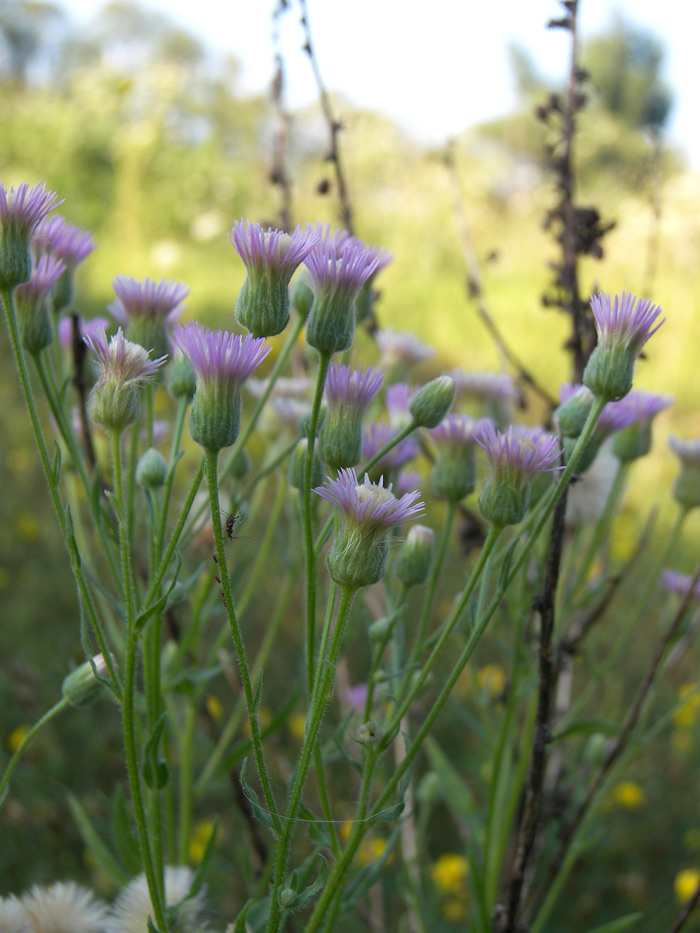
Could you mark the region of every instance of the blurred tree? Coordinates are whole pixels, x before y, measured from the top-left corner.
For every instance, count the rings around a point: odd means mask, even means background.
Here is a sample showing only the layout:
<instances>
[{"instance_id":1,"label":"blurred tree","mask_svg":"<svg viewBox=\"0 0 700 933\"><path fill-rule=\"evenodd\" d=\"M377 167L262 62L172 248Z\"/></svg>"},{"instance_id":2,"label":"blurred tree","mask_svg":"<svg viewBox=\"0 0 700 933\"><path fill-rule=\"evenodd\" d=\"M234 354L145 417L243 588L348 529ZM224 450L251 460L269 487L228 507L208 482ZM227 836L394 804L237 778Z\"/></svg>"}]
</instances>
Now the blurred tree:
<instances>
[{"instance_id":1,"label":"blurred tree","mask_svg":"<svg viewBox=\"0 0 700 933\"><path fill-rule=\"evenodd\" d=\"M610 28L586 43L583 56L584 66L591 76L591 85L596 94L593 102L632 128L648 128L659 132L664 127L672 108L672 93L661 77L664 54L663 45L655 36L644 28L629 22L617 14Z\"/></svg>"},{"instance_id":2,"label":"blurred tree","mask_svg":"<svg viewBox=\"0 0 700 933\"><path fill-rule=\"evenodd\" d=\"M31 67L39 61L49 62L53 58L63 36L66 24L65 14L61 8L44 0L0 0L0 76L21 86L26 84Z\"/></svg>"}]
</instances>

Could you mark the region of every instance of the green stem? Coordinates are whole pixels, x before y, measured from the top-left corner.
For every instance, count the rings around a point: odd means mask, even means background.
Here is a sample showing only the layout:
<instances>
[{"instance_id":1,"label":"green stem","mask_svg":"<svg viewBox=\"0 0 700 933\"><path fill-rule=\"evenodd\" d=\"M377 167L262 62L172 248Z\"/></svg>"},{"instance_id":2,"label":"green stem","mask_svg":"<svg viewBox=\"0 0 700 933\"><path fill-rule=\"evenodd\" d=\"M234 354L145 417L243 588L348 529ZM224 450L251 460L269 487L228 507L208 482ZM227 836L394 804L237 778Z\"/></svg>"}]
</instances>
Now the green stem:
<instances>
[{"instance_id":1,"label":"green stem","mask_svg":"<svg viewBox=\"0 0 700 933\"><path fill-rule=\"evenodd\" d=\"M240 676L244 691L254 755L267 807L272 819L275 831L279 833L281 829L276 806L264 759L257 714L257 703L254 697L246 655L233 601L224 545L218 490L218 451L204 450L204 470L209 493L210 508L215 540L215 547L224 601L236 652Z\"/></svg>"},{"instance_id":2,"label":"green stem","mask_svg":"<svg viewBox=\"0 0 700 933\"><path fill-rule=\"evenodd\" d=\"M417 632L408 663L409 669L417 662L422 653L429 619L434 603L434 599L441 574L454 523L457 507L456 503L450 502L447 507L447 513L443 525L437 552L431 571L427 589L425 595Z\"/></svg>"},{"instance_id":3,"label":"green stem","mask_svg":"<svg viewBox=\"0 0 700 933\"><path fill-rule=\"evenodd\" d=\"M313 536L313 521L311 497L311 487L312 465L317 431L326 377L331 360L331 353L319 353L319 362L316 386L307 436L307 448L304 463L301 499L302 530L306 580L306 636L305 641L306 657L307 689L310 697L313 689L315 669L316 613L316 559Z\"/></svg>"},{"instance_id":4,"label":"green stem","mask_svg":"<svg viewBox=\"0 0 700 933\"><path fill-rule=\"evenodd\" d=\"M36 722L26 734L15 751L6 768L0 782L0 807L5 798L11 776L22 755L42 728L52 720L58 714L69 707L68 701L64 698L62 698Z\"/></svg>"},{"instance_id":5,"label":"green stem","mask_svg":"<svg viewBox=\"0 0 700 933\"><path fill-rule=\"evenodd\" d=\"M13 290L1 290L0 294L4 307L13 354L22 390L52 502L69 555L71 567L77 586L80 597L108 669L112 687L118 699L121 699L121 687L88 584L84 571L69 517L64 509L57 482L47 451L34 400L19 333L14 305Z\"/></svg>"},{"instance_id":6,"label":"green stem","mask_svg":"<svg viewBox=\"0 0 700 933\"><path fill-rule=\"evenodd\" d=\"M178 858L179 864L187 864L188 858L188 851L191 833L192 809L193 796L192 791L192 749L196 716L196 707L188 698L188 702L180 747L180 783L179 790L180 806L179 811Z\"/></svg>"},{"instance_id":7,"label":"green stem","mask_svg":"<svg viewBox=\"0 0 700 933\"><path fill-rule=\"evenodd\" d=\"M278 378L304 327L305 321L298 316L276 360L268 380L264 393L258 401L249 420L229 452L222 466L220 473L221 478L228 475L239 453L243 449L254 430L265 405L271 394Z\"/></svg>"},{"instance_id":8,"label":"green stem","mask_svg":"<svg viewBox=\"0 0 700 933\"><path fill-rule=\"evenodd\" d=\"M119 528L119 539L127 625L127 635L122 714L122 722L128 778L142 863L155 916L155 923L159 930L167 930L163 875L157 871L157 860L153 855L139 768L135 718L135 688L136 666L139 643L139 633L135 623L136 593L131 546L131 538L122 475L121 444L121 432L114 430L110 435L115 502ZM160 839L159 828L155 835Z\"/></svg>"},{"instance_id":9,"label":"green stem","mask_svg":"<svg viewBox=\"0 0 700 933\"><path fill-rule=\"evenodd\" d=\"M322 719L331 696L331 689L355 593L354 589L341 586L341 595L334 631L330 641L328 657L319 663L309 706L304 737L285 814L284 828L277 846L274 870L274 885L271 897L270 912L267 929L269 933L277 933L283 921L284 913L279 901L279 895L284 885L295 822L301 804L304 786L317 740Z\"/></svg>"},{"instance_id":10,"label":"green stem","mask_svg":"<svg viewBox=\"0 0 700 933\"><path fill-rule=\"evenodd\" d=\"M189 403L186 398L179 398L171 448L170 460L164 486L162 506L158 530L156 552L160 558L166 531L168 514L177 464L179 460L180 445L184 428L185 417Z\"/></svg>"}]
</instances>

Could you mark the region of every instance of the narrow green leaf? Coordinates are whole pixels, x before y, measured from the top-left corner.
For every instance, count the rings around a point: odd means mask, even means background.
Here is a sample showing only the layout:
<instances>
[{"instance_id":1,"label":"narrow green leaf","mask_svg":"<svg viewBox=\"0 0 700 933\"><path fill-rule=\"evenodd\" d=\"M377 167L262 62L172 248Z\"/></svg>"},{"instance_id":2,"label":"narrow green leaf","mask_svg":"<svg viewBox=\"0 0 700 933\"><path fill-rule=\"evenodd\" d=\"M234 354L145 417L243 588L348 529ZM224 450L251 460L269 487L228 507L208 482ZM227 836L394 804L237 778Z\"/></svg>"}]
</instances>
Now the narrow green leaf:
<instances>
[{"instance_id":1,"label":"narrow green leaf","mask_svg":"<svg viewBox=\"0 0 700 933\"><path fill-rule=\"evenodd\" d=\"M253 902L249 899L245 904L234 922L232 933L247 933L246 917L251 907Z\"/></svg>"},{"instance_id":2,"label":"narrow green leaf","mask_svg":"<svg viewBox=\"0 0 700 933\"><path fill-rule=\"evenodd\" d=\"M626 915L616 920L597 927L589 931L589 933L623 933L637 923L644 915L640 912Z\"/></svg>"},{"instance_id":3,"label":"narrow green leaf","mask_svg":"<svg viewBox=\"0 0 700 933\"><path fill-rule=\"evenodd\" d=\"M247 758L243 760L239 777L241 786L254 814L259 821L269 828L274 829L274 823L271 814L260 805L259 799L255 791L246 782L245 776L247 765Z\"/></svg>"},{"instance_id":4,"label":"narrow green leaf","mask_svg":"<svg viewBox=\"0 0 700 933\"><path fill-rule=\"evenodd\" d=\"M169 769L164 759L159 758L159 746L167 721L167 713L164 712L158 719L147 741L144 749L143 774L146 785L151 789L162 789L167 785L169 778Z\"/></svg>"},{"instance_id":5,"label":"narrow green leaf","mask_svg":"<svg viewBox=\"0 0 700 933\"><path fill-rule=\"evenodd\" d=\"M111 823L112 835L117 852L121 860L129 872L133 875L140 873L141 865L139 851L122 786L117 784L112 800L112 808Z\"/></svg>"},{"instance_id":6,"label":"narrow green leaf","mask_svg":"<svg viewBox=\"0 0 700 933\"><path fill-rule=\"evenodd\" d=\"M553 739L555 741L576 734L593 734L600 733L610 736L614 736L618 734L619 730L619 724L605 720L592 718L576 720L562 730L554 734Z\"/></svg>"},{"instance_id":7,"label":"narrow green leaf","mask_svg":"<svg viewBox=\"0 0 700 933\"><path fill-rule=\"evenodd\" d=\"M85 810L75 796L69 794L67 798L70 810L85 844L95 858L97 862L119 886L124 886L129 882L130 876L97 833Z\"/></svg>"}]
</instances>

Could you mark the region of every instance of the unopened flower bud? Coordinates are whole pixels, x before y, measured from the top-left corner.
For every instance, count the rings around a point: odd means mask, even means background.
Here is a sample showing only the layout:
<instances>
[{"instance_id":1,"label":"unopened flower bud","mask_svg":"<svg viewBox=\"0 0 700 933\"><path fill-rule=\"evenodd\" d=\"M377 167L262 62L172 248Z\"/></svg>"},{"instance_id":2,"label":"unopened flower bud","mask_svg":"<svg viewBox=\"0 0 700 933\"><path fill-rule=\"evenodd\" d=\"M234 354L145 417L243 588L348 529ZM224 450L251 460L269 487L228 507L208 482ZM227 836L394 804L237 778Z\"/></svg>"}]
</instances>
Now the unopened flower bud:
<instances>
[{"instance_id":1,"label":"unopened flower bud","mask_svg":"<svg viewBox=\"0 0 700 933\"><path fill-rule=\"evenodd\" d=\"M375 720L370 720L359 727L357 731L357 740L361 743L371 748L379 745L383 738L384 733L379 724Z\"/></svg>"},{"instance_id":2,"label":"unopened flower bud","mask_svg":"<svg viewBox=\"0 0 700 933\"><path fill-rule=\"evenodd\" d=\"M297 893L291 888L284 888L279 895L279 900L282 907L289 907L293 904L297 897Z\"/></svg>"},{"instance_id":3,"label":"unopened flower bud","mask_svg":"<svg viewBox=\"0 0 700 933\"><path fill-rule=\"evenodd\" d=\"M306 320L313 304L314 294L308 279L307 273L303 270L297 277L291 289L290 300L292 306L303 320Z\"/></svg>"},{"instance_id":4,"label":"unopened flower bud","mask_svg":"<svg viewBox=\"0 0 700 933\"><path fill-rule=\"evenodd\" d=\"M671 449L680 459L680 471L673 485L673 496L682 509L688 510L700 507L700 440L683 441L674 437L670 437L668 442Z\"/></svg>"},{"instance_id":5,"label":"unopened flower bud","mask_svg":"<svg viewBox=\"0 0 700 933\"><path fill-rule=\"evenodd\" d=\"M369 628L369 635L371 640L375 642L379 642L383 640L390 628L392 624L391 620L387 617L383 617L374 621Z\"/></svg>"},{"instance_id":6,"label":"unopened flower bud","mask_svg":"<svg viewBox=\"0 0 700 933\"><path fill-rule=\"evenodd\" d=\"M162 454L154 448L149 448L140 458L136 467L136 480L139 485L145 488L158 488L164 484L168 473L168 466Z\"/></svg>"},{"instance_id":7,"label":"unopened flower bud","mask_svg":"<svg viewBox=\"0 0 700 933\"><path fill-rule=\"evenodd\" d=\"M410 529L394 563L394 573L401 583L408 587L423 584L427 579L432 561L435 535L432 529L422 525L415 525Z\"/></svg>"},{"instance_id":8,"label":"unopened flower bud","mask_svg":"<svg viewBox=\"0 0 700 933\"><path fill-rule=\"evenodd\" d=\"M237 452L231 465L230 472L234 479L239 480L243 479L249 472L251 468L251 461L250 457L245 449L242 449Z\"/></svg>"},{"instance_id":9,"label":"unopened flower bud","mask_svg":"<svg viewBox=\"0 0 700 933\"><path fill-rule=\"evenodd\" d=\"M409 410L415 424L420 427L433 428L437 427L447 414L455 396L455 384L451 377L443 375L429 382L414 394L409 403Z\"/></svg>"},{"instance_id":10,"label":"unopened flower bud","mask_svg":"<svg viewBox=\"0 0 700 933\"><path fill-rule=\"evenodd\" d=\"M561 387L560 394L561 404L554 411L552 417L554 422L558 427L564 437L578 437L582 431L591 409L594 401L592 392L584 385L567 384Z\"/></svg>"},{"instance_id":11,"label":"unopened flower bud","mask_svg":"<svg viewBox=\"0 0 700 933\"><path fill-rule=\"evenodd\" d=\"M589 764L595 767L600 767L604 762L607 756L609 747L609 739L602 733L594 733L588 739L584 747L584 760Z\"/></svg>"},{"instance_id":12,"label":"unopened flower bud","mask_svg":"<svg viewBox=\"0 0 700 933\"><path fill-rule=\"evenodd\" d=\"M99 678L105 678L107 668L102 654L98 654L90 661L86 661L78 667L65 678L62 685L62 693L65 699L73 706L86 706L96 698L104 686Z\"/></svg>"},{"instance_id":13,"label":"unopened flower bud","mask_svg":"<svg viewBox=\"0 0 700 933\"><path fill-rule=\"evenodd\" d=\"M178 401L182 397L190 403L196 391L196 375L190 363L182 353L178 352L171 359L167 374L167 388L171 396Z\"/></svg>"}]
</instances>

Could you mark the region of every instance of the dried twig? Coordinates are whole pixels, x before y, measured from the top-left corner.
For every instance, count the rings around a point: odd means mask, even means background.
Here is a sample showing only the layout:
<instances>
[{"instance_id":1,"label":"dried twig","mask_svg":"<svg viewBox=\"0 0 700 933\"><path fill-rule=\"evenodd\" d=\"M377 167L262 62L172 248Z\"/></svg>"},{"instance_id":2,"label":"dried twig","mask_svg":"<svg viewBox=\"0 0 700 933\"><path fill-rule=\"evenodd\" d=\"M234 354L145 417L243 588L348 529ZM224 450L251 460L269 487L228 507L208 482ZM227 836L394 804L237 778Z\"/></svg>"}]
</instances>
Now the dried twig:
<instances>
[{"instance_id":1,"label":"dried twig","mask_svg":"<svg viewBox=\"0 0 700 933\"><path fill-rule=\"evenodd\" d=\"M86 457L91 471L95 469L96 459L92 437L90 421L87 412L87 385L85 377L85 363L87 352L87 347L82 338L80 327L80 320L78 314L74 312L71 315L71 346L73 362L73 372L72 381L77 391L79 415Z\"/></svg>"},{"instance_id":2,"label":"dried twig","mask_svg":"<svg viewBox=\"0 0 700 933\"><path fill-rule=\"evenodd\" d=\"M454 154L454 143L450 143L444 153L443 160L448 172L452 188L454 209L458 225L460 240L467 270L467 294L469 299L475 302L477 312L504 358L517 373L520 381L533 389L553 411L558 404L536 380L532 374L508 345L489 312L483 290L478 259L474 247L469 223L459 181Z\"/></svg>"},{"instance_id":3,"label":"dried twig","mask_svg":"<svg viewBox=\"0 0 700 933\"><path fill-rule=\"evenodd\" d=\"M322 110L329 132L329 145L325 158L327 162L332 163L335 177L342 223L347 231L354 235L353 222L353 212L350 200L348 187L342 163L338 139L343 126L334 113L329 94L326 88L321 74L312 39L307 4L306 0L298 0L301 14L300 23L304 31L304 44L302 48L307 55L309 59L317 86Z\"/></svg>"},{"instance_id":4,"label":"dried twig","mask_svg":"<svg viewBox=\"0 0 700 933\"><path fill-rule=\"evenodd\" d=\"M271 87L271 95L277 121L277 127L273 141L272 160L268 174L270 182L280 190L281 199L279 211L280 229L291 230L293 225L292 212L292 195L291 180L288 167L288 156L289 136L292 120L285 101L285 74L280 35L280 23L284 14L289 8L289 0L279 0L272 13L272 42L274 50L274 75Z\"/></svg>"},{"instance_id":5,"label":"dried twig","mask_svg":"<svg viewBox=\"0 0 700 933\"><path fill-rule=\"evenodd\" d=\"M547 213L544 225L546 229L555 228L555 237L562 250L561 260L550 263L554 272L553 292L542 297L543 305L557 307L569 315L571 320L571 335L566 345L573 357L573 382L581 382L586 362L595 344L595 329L580 292L578 261L579 255L590 255L596 258L602 258L601 238L614 226L614 222L602 223L598 209L574 205L573 195L575 179L573 153L577 114L586 102L585 85L588 76L578 63L578 0L562 0L565 16L549 21L548 28L561 28L569 32L571 37L571 51L568 83L565 99L553 93L546 104L537 108L537 116L548 125L554 121L558 124L558 138L549 147L550 167L554 173L559 198L555 207Z\"/></svg>"},{"instance_id":6,"label":"dried twig","mask_svg":"<svg viewBox=\"0 0 700 933\"><path fill-rule=\"evenodd\" d=\"M515 933L519 929L518 920L525 874L537 836L538 814L546 767L546 747L550 740L550 712L556 673L552 655L552 638L554 626L554 608L563 548L567 494L566 488L554 510L552 528L545 571L543 594L536 600L536 607L540 615L539 689L537 711L532 753L521 817L517 848L508 886L508 902L504 916L501 910L496 915L498 933Z\"/></svg>"},{"instance_id":7,"label":"dried twig","mask_svg":"<svg viewBox=\"0 0 700 933\"><path fill-rule=\"evenodd\" d=\"M690 586L675 615L661 639L647 671L639 687L624 721L598 773L588 787L572 818L562 831L559 845L554 856L550 862L549 870L533 901L529 914L534 916L545 898L589 809L600 791L610 770L622 754L638 722L646 699L667 649L677 633L686 610L693 596L693 589L700 579L700 563L693 577Z\"/></svg>"}]
</instances>

